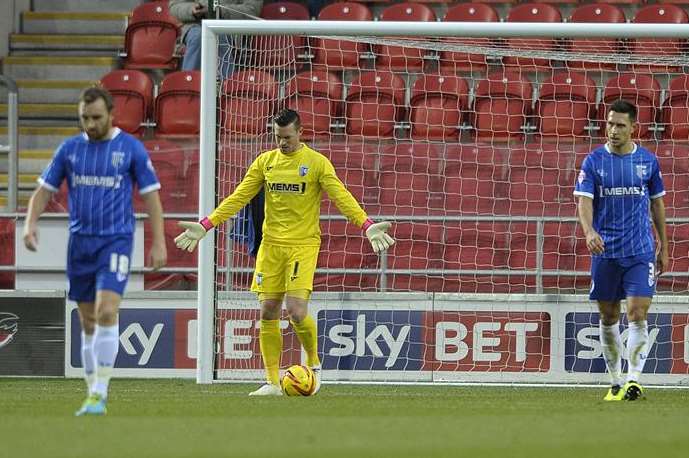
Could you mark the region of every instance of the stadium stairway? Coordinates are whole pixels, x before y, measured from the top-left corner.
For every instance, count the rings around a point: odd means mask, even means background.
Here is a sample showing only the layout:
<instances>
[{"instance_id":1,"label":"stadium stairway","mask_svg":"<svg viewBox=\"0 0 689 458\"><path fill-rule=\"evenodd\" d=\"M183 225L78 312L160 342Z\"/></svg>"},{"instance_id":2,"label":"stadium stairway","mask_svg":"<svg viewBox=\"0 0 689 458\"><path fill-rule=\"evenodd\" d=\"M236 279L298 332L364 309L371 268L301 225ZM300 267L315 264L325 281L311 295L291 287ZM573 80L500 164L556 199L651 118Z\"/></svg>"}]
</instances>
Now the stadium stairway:
<instances>
[{"instance_id":1,"label":"stadium stairway","mask_svg":"<svg viewBox=\"0 0 689 458\"><path fill-rule=\"evenodd\" d=\"M19 91L19 205L24 207L28 196L35 185L35 178L47 164L55 148L68 136L78 133L77 99L80 91L118 66L118 52L123 49L128 14L141 0L110 0L106 2L95 2L91 0L33 0L31 11L23 11L21 17L21 33L10 33L10 53L2 62L2 72L16 81ZM6 144L7 129L6 125L7 99L5 88L0 91L0 144ZM0 156L0 208L4 207L7 188L7 159Z\"/></svg>"}]
</instances>

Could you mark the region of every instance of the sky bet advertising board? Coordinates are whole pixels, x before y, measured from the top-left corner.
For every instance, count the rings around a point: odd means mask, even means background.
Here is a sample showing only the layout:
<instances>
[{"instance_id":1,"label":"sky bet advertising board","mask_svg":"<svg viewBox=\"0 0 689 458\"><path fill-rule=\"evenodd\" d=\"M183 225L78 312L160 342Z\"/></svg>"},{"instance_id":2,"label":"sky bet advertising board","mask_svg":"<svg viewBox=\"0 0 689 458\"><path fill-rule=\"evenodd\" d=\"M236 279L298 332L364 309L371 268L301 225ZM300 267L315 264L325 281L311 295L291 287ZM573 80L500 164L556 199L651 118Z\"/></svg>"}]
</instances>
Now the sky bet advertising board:
<instances>
[{"instance_id":1,"label":"sky bet advertising board","mask_svg":"<svg viewBox=\"0 0 689 458\"><path fill-rule=\"evenodd\" d=\"M309 312L316 318L324 380L564 383L608 383L598 335L598 315L586 301L559 301L554 303L527 296L500 301L495 298L400 293L396 294L355 294L339 295L315 294ZM194 377L197 345L195 299L191 296L177 300L172 296L163 298L148 295L145 299L125 299L120 315L120 347L116 365L116 375L138 377ZM218 356L216 360L217 378L260 380L264 378L258 338L260 319L256 300L243 298L241 303L222 303L216 324ZM670 304L649 315L650 347L644 377L650 383L689 383L689 316L685 305ZM67 314L68 348L65 355L65 371L68 376L81 376L79 319L75 305L70 305ZM280 322L283 333L282 368L301 363L305 358L284 310ZM623 320L623 339L626 343L626 324Z\"/></svg>"}]
</instances>

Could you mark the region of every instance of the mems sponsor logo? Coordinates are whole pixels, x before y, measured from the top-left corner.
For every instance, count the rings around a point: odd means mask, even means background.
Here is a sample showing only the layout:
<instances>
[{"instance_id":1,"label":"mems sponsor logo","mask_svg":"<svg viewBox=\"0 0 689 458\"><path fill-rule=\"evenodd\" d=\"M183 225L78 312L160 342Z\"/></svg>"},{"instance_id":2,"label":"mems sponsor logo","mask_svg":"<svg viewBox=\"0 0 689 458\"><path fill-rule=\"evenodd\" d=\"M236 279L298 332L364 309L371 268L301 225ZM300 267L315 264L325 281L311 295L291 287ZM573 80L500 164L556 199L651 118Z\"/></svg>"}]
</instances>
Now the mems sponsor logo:
<instances>
[{"instance_id":1,"label":"mems sponsor logo","mask_svg":"<svg viewBox=\"0 0 689 458\"><path fill-rule=\"evenodd\" d=\"M75 186L94 186L99 187L114 188L116 189L120 187L122 179L122 175L110 176L100 176L84 175L72 174L72 184Z\"/></svg>"},{"instance_id":2,"label":"mems sponsor logo","mask_svg":"<svg viewBox=\"0 0 689 458\"><path fill-rule=\"evenodd\" d=\"M643 187L632 186L628 187L618 187L608 188L599 186L599 197L620 196L637 195L642 196L646 194Z\"/></svg>"},{"instance_id":3,"label":"mems sponsor logo","mask_svg":"<svg viewBox=\"0 0 689 458\"><path fill-rule=\"evenodd\" d=\"M267 188L270 192L279 193L304 194L306 189L306 182L298 183L290 183L268 182L267 184Z\"/></svg>"}]
</instances>

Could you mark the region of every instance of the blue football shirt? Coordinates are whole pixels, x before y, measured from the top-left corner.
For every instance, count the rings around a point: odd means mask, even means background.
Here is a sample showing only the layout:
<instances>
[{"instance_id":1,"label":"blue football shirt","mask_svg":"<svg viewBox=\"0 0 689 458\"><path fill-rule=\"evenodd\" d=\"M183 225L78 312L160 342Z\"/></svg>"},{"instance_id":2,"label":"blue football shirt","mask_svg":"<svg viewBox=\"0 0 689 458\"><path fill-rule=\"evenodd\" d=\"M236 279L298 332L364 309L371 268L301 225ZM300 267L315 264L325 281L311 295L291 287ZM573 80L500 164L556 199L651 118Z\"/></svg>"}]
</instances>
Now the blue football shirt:
<instances>
[{"instance_id":1,"label":"blue football shirt","mask_svg":"<svg viewBox=\"0 0 689 458\"><path fill-rule=\"evenodd\" d=\"M85 133L67 139L56 151L51 162L38 180L41 185L51 191L57 192L63 180L67 179L69 203L70 232L85 235L101 235L130 234L134 232L135 222L132 200L134 184L138 185L139 193L143 194L160 189L160 185L146 149L140 141L127 133L115 129L111 139L100 141L90 141Z\"/></svg>"},{"instance_id":2,"label":"blue football shirt","mask_svg":"<svg viewBox=\"0 0 689 458\"><path fill-rule=\"evenodd\" d=\"M651 227L651 219L649 211L650 200L663 197L665 192L658 161L655 155L646 149L635 144L631 154L621 155L611 153L606 145L594 149L585 159L575 185L574 195L593 198L593 227L601 236L605 245L605 250L600 256L606 258L619 258L654 253L655 245Z\"/></svg>"}]
</instances>

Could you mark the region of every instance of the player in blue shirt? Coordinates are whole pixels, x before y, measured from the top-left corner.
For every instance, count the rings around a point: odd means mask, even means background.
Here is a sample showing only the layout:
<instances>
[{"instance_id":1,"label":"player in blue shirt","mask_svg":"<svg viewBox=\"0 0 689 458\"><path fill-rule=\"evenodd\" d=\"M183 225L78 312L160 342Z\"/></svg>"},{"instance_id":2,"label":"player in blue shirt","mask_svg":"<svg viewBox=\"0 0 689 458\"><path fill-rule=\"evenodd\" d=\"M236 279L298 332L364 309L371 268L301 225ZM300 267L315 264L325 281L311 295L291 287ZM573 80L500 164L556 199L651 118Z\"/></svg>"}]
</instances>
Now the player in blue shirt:
<instances>
[{"instance_id":1,"label":"player in blue shirt","mask_svg":"<svg viewBox=\"0 0 689 458\"><path fill-rule=\"evenodd\" d=\"M36 251L38 247L37 221L63 180L67 180L69 196L69 226L70 234L67 259L67 274L69 281L69 299L77 302L82 329L82 342L81 353L89 395L77 415L105 415L109 380L119 347L118 309L127 283L133 246L134 220L132 194L135 183L145 203L152 227L153 241L150 257L152 268L157 269L166 264L166 251L161 204L158 193L160 186L147 152L139 140L113 126L113 104L111 95L104 88L92 87L82 93L79 103L79 116L84 132L65 141L56 151L51 162L39 179L39 185L29 202L23 237L24 243L29 250Z\"/></svg>"},{"instance_id":2,"label":"player in blue shirt","mask_svg":"<svg viewBox=\"0 0 689 458\"><path fill-rule=\"evenodd\" d=\"M597 301L601 317L600 332L604 358L613 383L604 399L608 401L635 400L643 396L643 389L638 382L648 353L648 330L646 318L655 290L657 277L669 267L668 245L663 197L665 193L658 161L655 155L631 140L636 124L637 108L632 104L619 99L610 106L606 126L607 143L595 149L585 158L575 186L574 196L578 196L578 215L592 258L590 299ZM620 301L625 298L627 303L629 364L626 382L623 387L621 368L622 345L619 328ZM648 208L659 238L659 250L657 254Z\"/></svg>"}]
</instances>

